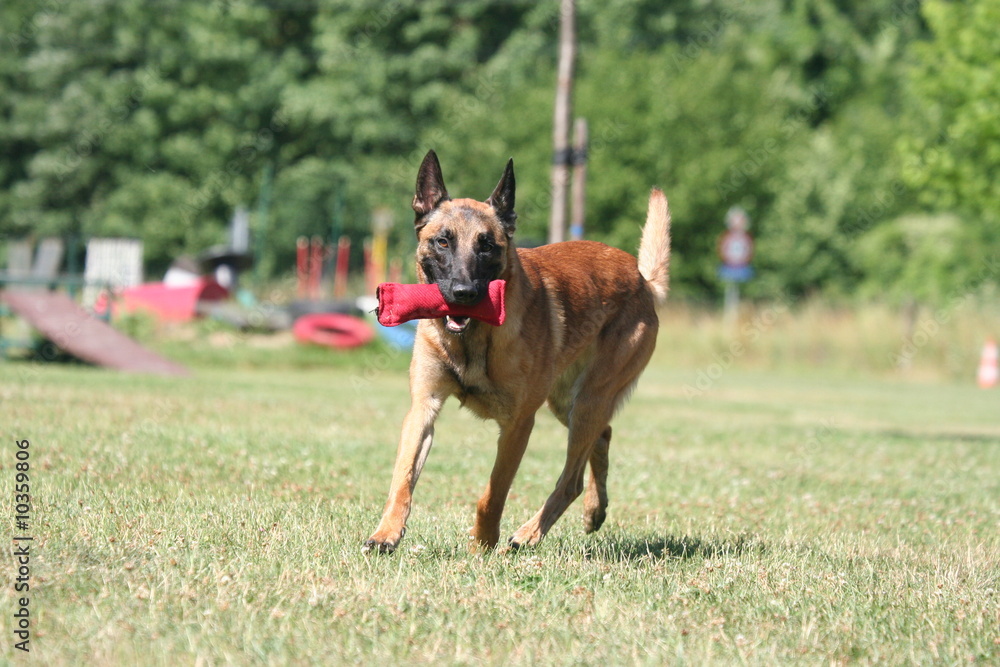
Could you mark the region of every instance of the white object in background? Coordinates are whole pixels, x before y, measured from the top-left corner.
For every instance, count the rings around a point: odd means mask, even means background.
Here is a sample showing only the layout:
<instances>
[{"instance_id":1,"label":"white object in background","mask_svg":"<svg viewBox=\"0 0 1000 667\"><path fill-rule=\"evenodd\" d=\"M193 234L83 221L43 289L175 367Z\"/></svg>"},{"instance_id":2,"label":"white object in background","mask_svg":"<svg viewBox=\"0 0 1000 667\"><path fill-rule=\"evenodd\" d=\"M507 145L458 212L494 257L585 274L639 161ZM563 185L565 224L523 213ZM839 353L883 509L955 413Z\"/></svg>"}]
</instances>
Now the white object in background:
<instances>
[{"instance_id":1,"label":"white object in background","mask_svg":"<svg viewBox=\"0 0 1000 667\"><path fill-rule=\"evenodd\" d=\"M98 238L88 241L84 273L85 287L83 295L83 307L92 308L101 292L110 287L117 290L139 285L142 281L142 267L143 241L136 239L112 238Z\"/></svg>"}]
</instances>

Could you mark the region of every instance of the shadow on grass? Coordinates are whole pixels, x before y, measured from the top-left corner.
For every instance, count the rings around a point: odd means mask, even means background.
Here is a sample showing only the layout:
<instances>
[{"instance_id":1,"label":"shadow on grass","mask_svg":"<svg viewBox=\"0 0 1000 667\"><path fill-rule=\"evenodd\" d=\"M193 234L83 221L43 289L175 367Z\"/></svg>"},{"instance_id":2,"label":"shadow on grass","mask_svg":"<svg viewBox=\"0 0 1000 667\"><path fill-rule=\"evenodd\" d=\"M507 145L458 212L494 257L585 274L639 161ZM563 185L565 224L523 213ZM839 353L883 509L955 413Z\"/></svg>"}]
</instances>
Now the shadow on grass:
<instances>
[{"instance_id":1,"label":"shadow on grass","mask_svg":"<svg viewBox=\"0 0 1000 667\"><path fill-rule=\"evenodd\" d=\"M596 537L594 543L586 546L585 557L589 560L598 560L610 562L624 562L657 561L667 559L683 560L696 558L707 559L753 553L762 554L767 552L767 546L754 535L740 535L729 537L708 536L704 537L686 535L682 536L633 536L612 534L604 537Z\"/></svg>"},{"instance_id":2,"label":"shadow on grass","mask_svg":"<svg viewBox=\"0 0 1000 667\"><path fill-rule=\"evenodd\" d=\"M913 431L901 429L886 429L878 432L885 439L891 441L899 441L899 444L911 445L916 440L940 442L958 442L978 444L996 444L998 439L996 435L992 433L954 432L935 432Z\"/></svg>"}]
</instances>

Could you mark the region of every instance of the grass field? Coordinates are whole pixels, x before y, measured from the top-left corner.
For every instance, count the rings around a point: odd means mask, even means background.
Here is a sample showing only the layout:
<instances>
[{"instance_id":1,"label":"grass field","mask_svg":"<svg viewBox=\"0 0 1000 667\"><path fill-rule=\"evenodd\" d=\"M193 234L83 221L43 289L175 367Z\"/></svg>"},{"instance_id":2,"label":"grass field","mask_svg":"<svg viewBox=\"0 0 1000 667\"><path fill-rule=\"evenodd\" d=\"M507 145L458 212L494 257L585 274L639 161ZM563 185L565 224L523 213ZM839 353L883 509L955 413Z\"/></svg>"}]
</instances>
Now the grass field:
<instances>
[{"instance_id":1,"label":"grass field","mask_svg":"<svg viewBox=\"0 0 1000 667\"><path fill-rule=\"evenodd\" d=\"M359 548L380 516L406 400L405 358L375 353L315 368L203 366L189 380L127 376L83 367L6 364L0 389L5 439L0 476L3 498L13 499L15 440L30 439L32 499L31 659L50 665L103 664L350 663L531 664L876 663L1000 663L1000 394L955 384L927 384L808 371L763 372L729 367L695 390L704 374L662 346L633 399L615 423L608 523L595 535L583 535L578 501L536 551L474 555L466 547L474 506L492 464L494 428L448 405L419 488L407 538L392 557L364 556ZM505 513L504 531L509 534L537 509L556 481L563 459L562 429L547 413L540 418ZM4 661L14 661L15 563L5 559L1 622Z\"/></svg>"}]
</instances>

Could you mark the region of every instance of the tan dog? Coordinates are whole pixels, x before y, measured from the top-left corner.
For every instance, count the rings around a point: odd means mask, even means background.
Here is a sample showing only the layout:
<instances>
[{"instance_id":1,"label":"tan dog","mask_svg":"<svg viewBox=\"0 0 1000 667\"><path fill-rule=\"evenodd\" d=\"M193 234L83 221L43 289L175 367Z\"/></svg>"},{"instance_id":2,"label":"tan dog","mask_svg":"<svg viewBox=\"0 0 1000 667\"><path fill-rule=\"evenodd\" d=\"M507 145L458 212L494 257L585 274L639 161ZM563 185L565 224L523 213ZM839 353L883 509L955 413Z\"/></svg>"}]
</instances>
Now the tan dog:
<instances>
[{"instance_id":1,"label":"tan dog","mask_svg":"<svg viewBox=\"0 0 1000 667\"><path fill-rule=\"evenodd\" d=\"M515 182L512 159L489 200L449 199L436 154L430 150L419 169L413 205L418 242L417 271L421 283L436 283L448 303L474 304L486 295L488 282L498 278L506 280L506 322L498 327L459 316L420 321L410 369L411 408L405 418L387 503L377 529L365 543L365 551L393 552L404 535L414 489L431 447L435 420L447 397L456 395L462 404L481 417L495 420L501 426L496 459L487 487L478 503L473 536L481 547L495 548L500 536L500 520L509 490L527 445L537 411L545 401L569 431L567 458L556 487L539 511L510 537L510 546L536 545L584 488L584 472L589 460L591 474L584 501L585 531L596 531L605 520L607 503L606 482L612 417L625 401L652 355L659 327L655 306L667 296L670 246L668 206L662 191L652 190L638 258L598 242L573 241L531 249L515 249L512 239L515 229Z\"/></svg>"}]
</instances>

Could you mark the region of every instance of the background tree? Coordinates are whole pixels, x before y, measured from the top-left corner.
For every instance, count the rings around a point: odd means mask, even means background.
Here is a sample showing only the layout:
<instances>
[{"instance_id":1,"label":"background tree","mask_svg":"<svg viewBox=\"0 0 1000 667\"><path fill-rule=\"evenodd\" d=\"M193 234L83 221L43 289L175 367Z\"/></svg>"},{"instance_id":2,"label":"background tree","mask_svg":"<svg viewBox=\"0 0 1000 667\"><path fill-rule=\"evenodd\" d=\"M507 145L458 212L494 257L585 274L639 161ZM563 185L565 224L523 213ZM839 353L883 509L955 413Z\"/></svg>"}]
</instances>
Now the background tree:
<instances>
[{"instance_id":1,"label":"background tree","mask_svg":"<svg viewBox=\"0 0 1000 667\"><path fill-rule=\"evenodd\" d=\"M923 9L933 38L913 44L915 63L908 76L913 97L911 123L899 143L903 159L902 177L918 194L923 208L939 214L956 213L960 218L941 216L937 225L938 242L933 245L943 254L957 252L950 263L953 269L939 276L939 284L955 292L988 279L997 282L997 259L1000 255L1000 183L995 176L1000 169L1000 62L1000 43L996 38L996 27L1000 18L1000 0L981 0L970 3L927 2ZM919 260L916 254L919 243L895 244L896 261ZM927 287L910 282L906 286L926 291ZM899 236L912 237L900 229ZM905 220L896 224L904 228Z\"/></svg>"},{"instance_id":2,"label":"background tree","mask_svg":"<svg viewBox=\"0 0 1000 667\"><path fill-rule=\"evenodd\" d=\"M132 235L145 239L149 273L156 274L175 256L221 241L234 205L255 203L266 167L275 174L265 266L280 272L292 266L296 236L350 234L356 242L369 233L371 210L387 206L395 216L394 254L407 255L413 244L409 205L416 166L429 147L438 150L452 191L483 198L492 190L507 156L516 158L521 242L545 239L558 1L478 0L463 3L363 0L226 2L105 0L91 3L9 4L0 9L0 141L0 235ZM591 123L587 236L635 250L649 186L662 185L670 196L675 222L674 293L697 299L718 295L716 244L727 208L742 205L753 219L758 277L746 287L751 296L877 294L887 279L883 253L938 245L927 238L948 238L955 248L996 249L995 125L997 47L990 33L1000 0L928 4L929 34L917 3L849 0L683 0L666 5L652 0L579 0L579 57L575 109ZM956 217L909 234L906 222L949 211ZM898 293L936 294L901 286ZM963 254L936 263L947 268Z\"/></svg>"},{"instance_id":3,"label":"background tree","mask_svg":"<svg viewBox=\"0 0 1000 667\"><path fill-rule=\"evenodd\" d=\"M200 249L219 240L233 206L252 197L260 163L274 152L286 127L279 114L279 93L287 81L307 71L309 61L286 36L294 15L249 3L199 3L176 1L159 4L156 12L139 0L63 4L56 10L38 10L25 20L34 27L32 43L18 57L22 95L10 108L8 129L14 141L34 149L9 191L13 202L3 223L5 233L142 236L151 271L158 272L178 253Z\"/></svg>"}]
</instances>

